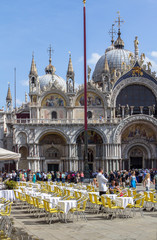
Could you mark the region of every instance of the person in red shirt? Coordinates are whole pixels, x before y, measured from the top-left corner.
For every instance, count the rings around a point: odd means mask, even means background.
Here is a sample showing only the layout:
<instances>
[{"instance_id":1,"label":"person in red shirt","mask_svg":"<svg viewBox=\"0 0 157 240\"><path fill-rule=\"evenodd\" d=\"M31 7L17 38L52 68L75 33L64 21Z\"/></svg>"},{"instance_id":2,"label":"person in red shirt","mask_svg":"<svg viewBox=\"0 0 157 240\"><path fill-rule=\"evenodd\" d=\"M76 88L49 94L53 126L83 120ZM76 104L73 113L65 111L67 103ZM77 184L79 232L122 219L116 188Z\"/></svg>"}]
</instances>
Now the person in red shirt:
<instances>
[{"instance_id":1,"label":"person in red shirt","mask_svg":"<svg viewBox=\"0 0 157 240\"><path fill-rule=\"evenodd\" d=\"M84 180L84 173L82 171L80 174L80 180L82 184Z\"/></svg>"}]
</instances>

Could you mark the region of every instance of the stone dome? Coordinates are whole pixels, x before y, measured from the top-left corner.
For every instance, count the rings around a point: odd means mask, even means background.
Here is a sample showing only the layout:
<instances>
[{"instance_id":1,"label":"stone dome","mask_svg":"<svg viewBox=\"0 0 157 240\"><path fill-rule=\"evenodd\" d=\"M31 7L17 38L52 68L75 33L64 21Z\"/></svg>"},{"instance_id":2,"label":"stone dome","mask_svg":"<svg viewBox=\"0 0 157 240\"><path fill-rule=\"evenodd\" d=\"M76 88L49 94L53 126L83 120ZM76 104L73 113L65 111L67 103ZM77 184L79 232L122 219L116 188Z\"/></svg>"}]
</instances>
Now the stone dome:
<instances>
[{"instance_id":1,"label":"stone dome","mask_svg":"<svg viewBox=\"0 0 157 240\"><path fill-rule=\"evenodd\" d=\"M106 52L106 55L110 71L111 72L115 69L120 70L122 69L122 65L123 61L126 65L130 65L130 61L129 56L130 52L132 54L134 54L129 51L124 49L114 48L110 50L109 51L109 47ZM98 61L95 67L95 69L92 77L94 82L98 82L101 81L101 75L103 71L105 62L105 53Z\"/></svg>"},{"instance_id":2,"label":"stone dome","mask_svg":"<svg viewBox=\"0 0 157 240\"><path fill-rule=\"evenodd\" d=\"M106 50L106 52L116 49L115 48L113 44L109 46Z\"/></svg>"},{"instance_id":3,"label":"stone dome","mask_svg":"<svg viewBox=\"0 0 157 240\"><path fill-rule=\"evenodd\" d=\"M134 55L133 53L129 51L124 49L124 42L121 38L121 33L119 28L118 32L118 36L117 39L111 46L107 48L105 53L98 61L95 67L92 78L94 82L101 82L102 80L102 74L104 70L105 60L105 55L107 59L110 72L111 74L115 69L121 71L123 67L122 63L125 63L127 67L129 64L130 66L130 61L129 57L130 53L133 57Z\"/></svg>"},{"instance_id":4,"label":"stone dome","mask_svg":"<svg viewBox=\"0 0 157 240\"><path fill-rule=\"evenodd\" d=\"M44 88L44 87L48 87L51 82L53 83L53 82L57 81L58 84L65 89L66 85L66 84L65 80L61 77L55 74L51 75L53 74L46 74L42 76L39 76L39 79L40 87L43 92Z\"/></svg>"}]
</instances>

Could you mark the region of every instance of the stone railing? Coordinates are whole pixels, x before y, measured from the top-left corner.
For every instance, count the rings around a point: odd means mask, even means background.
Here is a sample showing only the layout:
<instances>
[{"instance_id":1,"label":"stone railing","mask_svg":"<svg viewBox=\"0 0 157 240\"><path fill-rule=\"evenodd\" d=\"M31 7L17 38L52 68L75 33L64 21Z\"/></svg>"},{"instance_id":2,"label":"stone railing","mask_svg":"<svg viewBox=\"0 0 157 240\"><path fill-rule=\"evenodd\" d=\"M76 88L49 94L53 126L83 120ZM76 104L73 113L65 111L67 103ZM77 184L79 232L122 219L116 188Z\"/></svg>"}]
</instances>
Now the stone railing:
<instances>
[{"instance_id":1,"label":"stone railing","mask_svg":"<svg viewBox=\"0 0 157 240\"><path fill-rule=\"evenodd\" d=\"M69 124L80 125L80 124L83 125L84 123L84 119L13 119L11 120L7 120L7 123L13 124L36 125L41 125L45 124L50 125L71 125ZM119 123L121 119L115 118L107 120L105 119L88 119L88 124L100 124L98 125L108 124L112 123L115 124Z\"/></svg>"}]
</instances>

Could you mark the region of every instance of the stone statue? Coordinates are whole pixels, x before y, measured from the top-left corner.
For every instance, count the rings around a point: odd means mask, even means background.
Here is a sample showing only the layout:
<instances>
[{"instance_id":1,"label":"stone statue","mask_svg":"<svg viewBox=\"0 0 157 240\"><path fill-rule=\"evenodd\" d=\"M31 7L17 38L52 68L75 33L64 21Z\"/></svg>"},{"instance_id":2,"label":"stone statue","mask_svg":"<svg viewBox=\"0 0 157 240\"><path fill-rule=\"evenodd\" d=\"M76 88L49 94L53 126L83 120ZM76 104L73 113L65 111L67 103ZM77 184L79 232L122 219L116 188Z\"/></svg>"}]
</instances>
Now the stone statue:
<instances>
[{"instance_id":1,"label":"stone statue","mask_svg":"<svg viewBox=\"0 0 157 240\"><path fill-rule=\"evenodd\" d=\"M125 72L126 70L126 63L124 62L122 62L122 68Z\"/></svg>"},{"instance_id":2,"label":"stone statue","mask_svg":"<svg viewBox=\"0 0 157 240\"><path fill-rule=\"evenodd\" d=\"M138 47L139 43L138 38L136 35L134 42L135 52L139 50Z\"/></svg>"},{"instance_id":3,"label":"stone statue","mask_svg":"<svg viewBox=\"0 0 157 240\"><path fill-rule=\"evenodd\" d=\"M69 82L69 92L73 92L73 85L71 79Z\"/></svg>"},{"instance_id":4,"label":"stone statue","mask_svg":"<svg viewBox=\"0 0 157 240\"><path fill-rule=\"evenodd\" d=\"M129 54L130 64L133 65L134 63L134 57L132 53Z\"/></svg>"},{"instance_id":5,"label":"stone statue","mask_svg":"<svg viewBox=\"0 0 157 240\"><path fill-rule=\"evenodd\" d=\"M122 77L121 76L121 73L119 69L117 72L118 78Z\"/></svg>"},{"instance_id":6,"label":"stone statue","mask_svg":"<svg viewBox=\"0 0 157 240\"><path fill-rule=\"evenodd\" d=\"M28 102L27 93L25 91L25 103L27 103Z\"/></svg>"},{"instance_id":7,"label":"stone statue","mask_svg":"<svg viewBox=\"0 0 157 240\"><path fill-rule=\"evenodd\" d=\"M117 110L117 116L120 116L121 114L121 105L119 103Z\"/></svg>"},{"instance_id":8,"label":"stone statue","mask_svg":"<svg viewBox=\"0 0 157 240\"><path fill-rule=\"evenodd\" d=\"M155 115L155 104L153 104L152 111L153 115Z\"/></svg>"},{"instance_id":9,"label":"stone statue","mask_svg":"<svg viewBox=\"0 0 157 240\"><path fill-rule=\"evenodd\" d=\"M89 83L91 73L91 69L88 64L88 81Z\"/></svg>"},{"instance_id":10,"label":"stone statue","mask_svg":"<svg viewBox=\"0 0 157 240\"><path fill-rule=\"evenodd\" d=\"M129 113L129 105L127 103L125 110L125 113L128 117Z\"/></svg>"},{"instance_id":11,"label":"stone statue","mask_svg":"<svg viewBox=\"0 0 157 240\"><path fill-rule=\"evenodd\" d=\"M145 54L143 52L140 57L140 64L143 65L145 57Z\"/></svg>"},{"instance_id":12,"label":"stone statue","mask_svg":"<svg viewBox=\"0 0 157 240\"><path fill-rule=\"evenodd\" d=\"M106 101L108 106L110 106L110 95L108 94L106 94Z\"/></svg>"},{"instance_id":13,"label":"stone statue","mask_svg":"<svg viewBox=\"0 0 157 240\"><path fill-rule=\"evenodd\" d=\"M149 62L147 63L148 71L151 71L152 64L150 63L152 62Z\"/></svg>"}]
</instances>

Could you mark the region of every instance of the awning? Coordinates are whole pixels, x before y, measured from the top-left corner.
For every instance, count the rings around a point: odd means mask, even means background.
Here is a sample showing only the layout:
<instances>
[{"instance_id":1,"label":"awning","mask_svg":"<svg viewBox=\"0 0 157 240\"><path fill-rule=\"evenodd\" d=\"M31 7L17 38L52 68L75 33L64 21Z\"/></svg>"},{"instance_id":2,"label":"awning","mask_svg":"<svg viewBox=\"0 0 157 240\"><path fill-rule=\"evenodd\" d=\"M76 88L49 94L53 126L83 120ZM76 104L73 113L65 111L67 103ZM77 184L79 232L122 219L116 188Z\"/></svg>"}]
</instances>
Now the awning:
<instances>
[{"instance_id":1,"label":"awning","mask_svg":"<svg viewBox=\"0 0 157 240\"><path fill-rule=\"evenodd\" d=\"M0 148L0 161L4 161L13 160L18 161L20 159L21 155L21 154L10 151L2 148Z\"/></svg>"}]
</instances>

